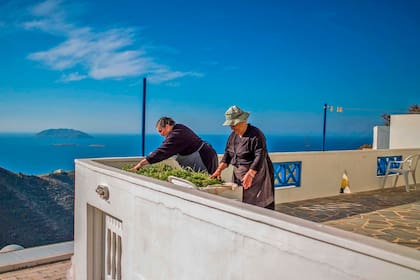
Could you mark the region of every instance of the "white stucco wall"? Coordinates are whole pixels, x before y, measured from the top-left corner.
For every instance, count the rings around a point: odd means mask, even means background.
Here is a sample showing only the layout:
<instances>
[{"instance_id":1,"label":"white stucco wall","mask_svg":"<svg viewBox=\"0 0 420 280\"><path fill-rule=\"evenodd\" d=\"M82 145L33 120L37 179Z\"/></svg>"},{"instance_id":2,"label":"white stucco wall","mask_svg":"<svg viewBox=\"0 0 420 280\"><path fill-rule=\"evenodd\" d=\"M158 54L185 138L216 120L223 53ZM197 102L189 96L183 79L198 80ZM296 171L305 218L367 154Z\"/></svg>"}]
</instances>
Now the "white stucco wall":
<instances>
[{"instance_id":1,"label":"white stucco wall","mask_svg":"<svg viewBox=\"0 0 420 280\"><path fill-rule=\"evenodd\" d=\"M402 115L391 115L390 136L390 149L413 148L420 148L420 114L404 114Z\"/></svg>"},{"instance_id":2,"label":"white stucco wall","mask_svg":"<svg viewBox=\"0 0 420 280\"><path fill-rule=\"evenodd\" d=\"M416 154L420 153L420 148L417 149L373 150L372 149L339 151L313 152L269 153L273 162L302 161L301 180L301 186L296 188L282 188L276 189L275 197L276 203L281 203L323 197L338 195L340 190L342 176L345 171L348 175L350 188L351 192L357 192L373 190L382 188L384 176L377 176L377 158L387 156L401 156L404 158L411 154ZM388 180L385 187L392 187L393 180ZM417 182L420 182L420 172L416 172L416 176ZM404 180L400 179L397 185L404 186ZM413 183L412 179L408 178L411 185Z\"/></svg>"},{"instance_id":3,"label":"white stucco wall","mask_svg":"<svg viewBox=\"0 0 420 280\"><path fill-rule=\"evenodd\" d=\"M91 237L103 229L100 221L94 223L88 217L93 207L96 212L112 216L122 222L122 279L272 279L378 279L420 279L420 255L419 251L307 221L258 207L203 192L199 190L182 188L166 182L155 180L113 168L120 163L104 160L99 161L87 160L76 160L75 223L75 251L73 262L75 269L76 279L91 279L87 272L94 266L101 268L102 257L92 260L88 253L104 243ZM99 197L95 190L99 184L110 188L110 200L105 200Z\"/></svg>"}]
</instances>

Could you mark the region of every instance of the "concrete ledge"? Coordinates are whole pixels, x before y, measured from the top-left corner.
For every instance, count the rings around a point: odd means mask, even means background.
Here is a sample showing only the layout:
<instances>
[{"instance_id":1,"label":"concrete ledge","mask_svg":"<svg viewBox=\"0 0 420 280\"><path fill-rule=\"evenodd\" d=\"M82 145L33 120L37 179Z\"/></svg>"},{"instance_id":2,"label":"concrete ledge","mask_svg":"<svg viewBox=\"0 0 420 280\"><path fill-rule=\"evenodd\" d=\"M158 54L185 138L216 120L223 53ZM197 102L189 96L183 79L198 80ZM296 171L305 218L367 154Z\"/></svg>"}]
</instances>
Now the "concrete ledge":
<instances>
[{"instance_id":1,"label":"concrete ledge","mask_svg":"<svg viewBox=\"0 0 420 280\"><path fill-rule=\"evenodd\" d=\"M70 259L73 254L74 248L74 241L65 242L42 246L4 253L0 253L0 273L26 268L49 263Z\"/></svg>"}]
</instances>

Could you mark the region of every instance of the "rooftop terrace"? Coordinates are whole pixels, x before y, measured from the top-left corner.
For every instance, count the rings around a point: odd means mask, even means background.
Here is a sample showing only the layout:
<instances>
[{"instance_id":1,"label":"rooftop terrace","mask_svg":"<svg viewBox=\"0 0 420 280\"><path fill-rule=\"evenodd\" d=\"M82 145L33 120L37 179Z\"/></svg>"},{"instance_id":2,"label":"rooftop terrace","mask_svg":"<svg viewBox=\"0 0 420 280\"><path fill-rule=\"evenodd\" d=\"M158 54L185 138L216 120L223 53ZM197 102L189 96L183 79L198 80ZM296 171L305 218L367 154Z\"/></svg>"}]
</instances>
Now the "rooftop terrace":
<instances>
[{"instance_id":1,"label":"rooftop terrace","mask_svg":"<svg viewBox=\"0 0 420 280\"><path fill-rule=\"evenodd\" d=\"M276 210L280 212L304 219L342 229L348 231L383 240L420 250L420 189L418 186L416 191L406 192L404 187L391 188L371 191L349 194L343 194L336 196L299 201L279 204L276 205Z\"/></svg>"},{"instance_id":2,"label":"rooftop terrace","mask_svg":"<svg viewBox=\"0 0 420 280\"><path fill-rule=\"evenodd\" d=\"M277 204L276 211L318 223L320 223L385 241L420 250L420 189L408 193L403 186L399 187L351 194L343 194L331 197ZM22 268L0 274L0 280L13 279L17 280L24 279L65 279L71 264L69 259L58 260L53 259L44 264L40 264L27 268Z\"/></svg>"},{"instance_id":3,"label":"rooftop terrace","mask_svg":"<svg viewBox=\"0 0 420 280\"><path fill-rule=\"evenodd\" d=\"M3 280L46 280L44 279L57 280L66 279L67 272L70 268L71 264L70 259L67 260L45 264L34 266L35 267L26 268L0 274L0 279Z\"/></svg>"}]
</instances>

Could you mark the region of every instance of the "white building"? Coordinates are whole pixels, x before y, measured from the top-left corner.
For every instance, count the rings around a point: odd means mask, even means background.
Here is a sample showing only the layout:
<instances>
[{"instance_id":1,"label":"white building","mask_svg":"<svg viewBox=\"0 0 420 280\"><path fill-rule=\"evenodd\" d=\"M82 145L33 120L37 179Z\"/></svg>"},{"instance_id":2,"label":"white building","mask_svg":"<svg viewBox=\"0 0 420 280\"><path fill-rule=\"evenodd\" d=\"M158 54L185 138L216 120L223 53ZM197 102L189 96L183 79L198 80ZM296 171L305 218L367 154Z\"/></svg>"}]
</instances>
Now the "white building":
<instances>
[{"instance_id":1,"label":"white building","mask_svg":"<svg viewBox=\"0 0 420 280\"><path fill-rule=\"evenodd\" d=\"M391 115L390 126L378 126L374 127L373 146L372 144L373 149L390 149L413 148L420 148L420 114L402 114L400 115Z\"/></svg>"},{"instance_id":2,"label":"white building","mask_svg":"<svg viewBox=\"0 0 420 280\"><path fill-rule=\"evenodd\" d=\"M138 162L140 158L76 159L75 234L73 264L75 279L250 279L375 279L380 280L393 279L420 280L420 251L279 213L194 189L179 186L121 170L121 166ZM420 149L402 149L398 150L367 150L269 154L274 162L302 161L301 186L279 189L276 193L276 203L338 194L344 169L350 178L352 191L382 189L382 177L377 175L377 159L383 156L407 155L413 153L420 153Z\"/></svg>"}]
</instances>

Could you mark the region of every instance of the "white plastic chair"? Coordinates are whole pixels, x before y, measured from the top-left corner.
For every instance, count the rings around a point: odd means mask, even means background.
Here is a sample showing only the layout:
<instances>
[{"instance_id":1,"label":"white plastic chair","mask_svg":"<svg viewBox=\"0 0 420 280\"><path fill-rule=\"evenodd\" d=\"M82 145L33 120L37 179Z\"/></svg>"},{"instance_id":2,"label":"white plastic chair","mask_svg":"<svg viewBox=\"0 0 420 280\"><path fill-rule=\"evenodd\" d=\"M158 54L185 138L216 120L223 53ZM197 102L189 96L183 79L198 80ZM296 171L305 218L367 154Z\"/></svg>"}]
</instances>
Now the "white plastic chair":
<instances>
[{"instance_id":1,"label":"white plastic chair","mask_svg":"<svg viewBox=\"0 0 420 280\"><path fill-rule=\"evenodd\" d=\"M396 186L399 176L400 175L404 175L405 185L407 193L410 191L409 179L409 175L411 173L414 184L414 190L416 190L416 174L415 174L418 162L420 158L420 154L415 155L411 155L401 161L389 161L387 165L386 171L384 176L383 187L385 187L386 180L390 176L396 176L393 186L394 187Z\"/></svg>"}]
</instances>

